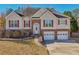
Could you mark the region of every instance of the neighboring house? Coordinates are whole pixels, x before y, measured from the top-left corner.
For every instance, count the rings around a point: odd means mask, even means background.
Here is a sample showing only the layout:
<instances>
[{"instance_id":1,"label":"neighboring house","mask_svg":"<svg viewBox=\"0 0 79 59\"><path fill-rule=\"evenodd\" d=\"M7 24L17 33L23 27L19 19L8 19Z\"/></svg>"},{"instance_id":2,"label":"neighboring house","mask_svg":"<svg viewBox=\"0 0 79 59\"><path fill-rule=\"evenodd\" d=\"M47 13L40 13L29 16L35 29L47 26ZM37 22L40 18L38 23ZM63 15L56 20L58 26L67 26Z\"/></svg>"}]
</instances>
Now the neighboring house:
<instances>
[{"instance_id":1,"label":"neighboring house","mask_svg":"<svg viewBox=\"0 0 79 59\"><path fill-rule=\"evenodd\" d=\"M35 8L29 8L28 10L24 10L24 12L23 13L19 13L18 11L18 13L15 11L13 11L10 13L5 17L6 21L6 29L7 31L16 30L21 30L21 32L25 32L23 33L28 32L29 32L33 34L34 35L38 35L43 36L41 37L45 40L43 41L56 40L68 40L70 36L70 18L69 17L62 14L52 9L46 8L37 8L39 9Z\"/></svg>"}]
</instances>

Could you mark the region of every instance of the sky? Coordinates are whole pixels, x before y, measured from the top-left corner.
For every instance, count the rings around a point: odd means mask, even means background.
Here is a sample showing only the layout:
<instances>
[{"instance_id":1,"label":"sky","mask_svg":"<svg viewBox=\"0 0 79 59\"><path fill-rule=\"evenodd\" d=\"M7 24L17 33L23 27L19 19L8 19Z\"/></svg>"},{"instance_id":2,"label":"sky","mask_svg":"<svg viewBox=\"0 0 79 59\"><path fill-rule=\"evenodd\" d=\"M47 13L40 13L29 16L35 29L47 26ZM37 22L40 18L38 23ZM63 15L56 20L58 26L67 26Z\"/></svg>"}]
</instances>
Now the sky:
<instances>
[{"instance_id":1,"label":"sky","mask_svg":"<svg viewBox=\"0 0 79 59\"><path fill-rule=\"evenodd\" d=\"M62 13L63 12L65 11L69 11L74 9L79 8L79 4L0 4L0 12L4 12L6 9L11 8L15 10L16 9L19 7L28 7L41 8L53 8Z\"/></svg>"}]
</instances>

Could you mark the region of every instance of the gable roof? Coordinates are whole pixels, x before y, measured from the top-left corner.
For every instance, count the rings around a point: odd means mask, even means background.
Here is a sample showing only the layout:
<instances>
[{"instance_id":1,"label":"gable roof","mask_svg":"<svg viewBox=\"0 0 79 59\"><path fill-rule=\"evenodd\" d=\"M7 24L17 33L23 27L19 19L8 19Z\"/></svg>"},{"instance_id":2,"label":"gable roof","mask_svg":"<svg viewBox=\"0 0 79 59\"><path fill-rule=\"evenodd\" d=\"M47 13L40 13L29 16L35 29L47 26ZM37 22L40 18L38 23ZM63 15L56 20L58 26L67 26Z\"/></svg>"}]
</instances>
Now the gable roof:
<instances>
[{"instance_id":1,"label":"gable roof","mask_svg":"<svg viewBox=\"0 0 79 59\"><path fill-rule=\"evenodd\" d=\"M12 10L14 9L9 9L7 13L6 12L5 17L9 15L11 12L15 12L17 14L22 17L23 16L25 15L18 13L19 12Z\"/></svg>"},{"instance_id":2,"label":"gable roof","mask_svg":"<svg viewBox=\"0 0 79 59\"><path fill-rule=\"evenodd\" d=\"M16 12L19 16L23 17L24 16L28 16L37 17L35 18L40 17L47 11L49 11L53 14L58 18L66 18L68 17L64 15L52 8L24 8L22 11L16 10L15 11L13 10L10 11L6 16L12 12L12 11ZM37 14L38 14L38 15L37 16Z\"/></svg>"},{"instance_id":3,"label":"gable roof","mask_svg":"<svg viewBox=\"0 0 79 59\"><path fill-rule=\"evenodd\" d=\"M33 18L40 17L48 10L46 8L42 8L38 10L32 17Z\"/></svg>"},{"instance_id":4,"label":"gable roof","mask_svg":"<svg viewBox=\"0 0 79 59\"><path fill-rule=\"evenodd\" d=\"M25 15L22 14L17 12L17 11L13 11L16 13L20 16L21 16L21 17Z\"/></svg>"},{"instance_id":5,"label":"gable roof","mask_svg":"<svg viewBox=\"0 0 79 59\"><path fill-rule=\"evenodd\" d=\"M61 18L68 18L66 16L53 13L56 17Z\"/></svg>"},{"instance_id":6,"label":"gable roof","mask_svg":"<svg viewBox=\"0 0 79 59\"><path fill-rule=\"evenodd\" d=\"M42 8L38 11L37 12L34 16L33 14L33 19L35 17L39 17L43 15L46 11L49 11L53 14L58 18L67 18L69 17L64 15L52 8ZM41 15L36 15L39 13Z\"/></svg>"},{"instance_id":7,"label":"gable roof","mask_svg":"<svg viewBox=\"0 0 79 59\"><path fill-rule=\"evenodd\" d=\"M7 15L4 17L7 18L9 16L13 13L19 16L19 17L23 16L23 15L16 12L17 11L13 11L11 12Z\"/></svg>"}]
</instances>

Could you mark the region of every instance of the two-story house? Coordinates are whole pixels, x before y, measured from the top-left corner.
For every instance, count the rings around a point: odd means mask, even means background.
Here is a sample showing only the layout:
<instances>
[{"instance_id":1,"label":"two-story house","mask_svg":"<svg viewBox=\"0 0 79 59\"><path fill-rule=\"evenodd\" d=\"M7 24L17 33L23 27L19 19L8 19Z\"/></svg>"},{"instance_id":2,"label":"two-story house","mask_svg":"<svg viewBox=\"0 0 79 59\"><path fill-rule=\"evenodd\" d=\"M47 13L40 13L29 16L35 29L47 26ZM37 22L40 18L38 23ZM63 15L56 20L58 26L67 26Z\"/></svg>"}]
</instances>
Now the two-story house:
<instances>
[{"instance_id":1,"label":"two-story house","mask_svg":"<svg viewBox=\"0 0 79 59\"><path fill-rule=\"evenodd\" d=\"M69 17L62 14L52 9L46 8L37 8L39 9L35 8L29 8L27 12L27 10L23 10L26 12L20 13L19 13L15 11L13 11L10 13L5 17L6 21L6 31L11 30L9 31L14 30L20 30L25 33L25 32L29 31L27 32L30 32L35 35L39 35L42 36L42 37L44 41L55 40L68 40L70 36L70 18Z\"/></svg>"}]
</instances>

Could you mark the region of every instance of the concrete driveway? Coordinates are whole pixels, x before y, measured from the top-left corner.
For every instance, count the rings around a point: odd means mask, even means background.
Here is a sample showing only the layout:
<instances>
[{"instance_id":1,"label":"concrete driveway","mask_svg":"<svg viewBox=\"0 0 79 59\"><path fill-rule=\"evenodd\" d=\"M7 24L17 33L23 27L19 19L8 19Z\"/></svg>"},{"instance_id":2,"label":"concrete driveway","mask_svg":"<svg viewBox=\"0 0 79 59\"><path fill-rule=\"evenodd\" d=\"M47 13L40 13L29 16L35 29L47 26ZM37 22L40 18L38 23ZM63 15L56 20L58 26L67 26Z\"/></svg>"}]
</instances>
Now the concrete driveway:
<instances>
[{"instance_id":1,"label":"concrete driveway","mask_svg":"<svg viewBox=\"0 0 79 59\"><path fill-rule=\"evenodd\" d=\"M55 42L50 44L46 44L46 46L48 50L50 55L72 55L79 54L79 44L75 42L77 41L74 40L68 40L70 41L60 42Z\"/></svg>"}]
</instances>

